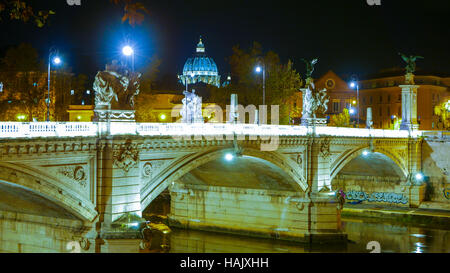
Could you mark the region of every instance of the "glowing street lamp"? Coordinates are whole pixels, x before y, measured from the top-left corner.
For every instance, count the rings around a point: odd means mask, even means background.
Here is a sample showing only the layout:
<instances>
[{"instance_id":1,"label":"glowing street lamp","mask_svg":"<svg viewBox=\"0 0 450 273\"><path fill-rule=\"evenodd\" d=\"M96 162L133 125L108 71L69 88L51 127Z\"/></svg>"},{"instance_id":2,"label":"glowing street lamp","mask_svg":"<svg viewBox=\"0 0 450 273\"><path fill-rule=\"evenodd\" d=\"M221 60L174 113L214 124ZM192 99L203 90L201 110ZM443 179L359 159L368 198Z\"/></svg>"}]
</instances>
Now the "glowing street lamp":
<instances>
[{"instance_id":1,"label":"glowing street lamp","mask_svg":"<svg viewBox=\"0 0 450 273\"><path fill-rule=\"evenodd\" d=\"M26 118L26 116L24 115L19 114L18 116L17 114L17 119L20 121L24 121Z\"/></svg>"},{"instance_id":2,"label":"glowing street lamp","mask_svg":"<svg viewBox=\"0 0 450 273\"><path fill-rule=\"evenodd\" d=\"M124 56L129 57L131 56L132 62L132 71L134 71L134 49L129 45L127 45L122 48L122 52Z\"/></svg>"},{"instance_id":3,"label":"glowing street lamp","mask_svg":"<svg viewBox=\"0 0 450 273\"><path fill-rule=\"evenodd\" d=\"M421 173L418 173L415 175L416 181L420 182L423 181L424 177L425 176Z\"/></svg>"},{"instance_id":4,"label":"glowing street lamp","mask_svg":"<svg viewBox=\"0 0 450 273\"><path fill-rule=\"evenodd\" d=\"M123 54L126 56L130 56L134 54L134 51L132 47L127 45L128 46L124 46L122 50Z\"/></svg>"},{"instance_id":5,"label":"glowing street lamp","mask_svg":"<svg viewBox=\"0 0 450 273\"><path fill-rule=\"evenodd\" d=\"M50 95L51 75L51 66L52 62L54 65L60 65L62 62L61 58L58 56L58 52L55 48L51 48L50 50L48 64L48 91L46 104L47 106L47 112L46 121L49 122L50 120L50 109L49 111L50 105Z\"/></svg>"},{"instance_id":6,"label":"glowing street lamp","mask_svg":"<svg viewBox=\"0 0 450 273\"><path fill-rule=\"evenodd\" d=\"M57 65L58 65L62 62L60 58L59 57L55 57L53 60L53 63Z\"/></svg>"},{"instance_id":7,"label":"glowing street lamp","mask_svg":"<svg viewBox=\"0 0 450 273\"><path fill-rule=\"evenodd\" d=\"M359 81L357 76L356 75L352 75L350 85L351 88L354 89L356 88L357 92L357 97L356 101L358 113L357 118L357 125L359 129L359 122L360 118L359 114L360 110L359 112L360 107L359 102Z\"/></svg>"},{"instance_id":8,"label":"glowing street lamp","mask_svg":"<svg viewBox=\"0 0 450 273\"><path fill-rule=\"evenodd\" d=\"M225 159L228 161L232 161L234 158L233 154L229 153L228 153L225 155Z\"/></svg>"},{"instance_id":9,"label":"glowing street lamp","mask_svg":"<svg viewBox=\"0 0 450 273\"><path fill-rule=\"evenodd\" d=\"M263 104L261 105L265 105L265 74L266 72L264 60L261 57L260 60L261 65L258 65L255 69L256 73L261 73L262 71L263 81Z\"/></svg>"}]
</instances>

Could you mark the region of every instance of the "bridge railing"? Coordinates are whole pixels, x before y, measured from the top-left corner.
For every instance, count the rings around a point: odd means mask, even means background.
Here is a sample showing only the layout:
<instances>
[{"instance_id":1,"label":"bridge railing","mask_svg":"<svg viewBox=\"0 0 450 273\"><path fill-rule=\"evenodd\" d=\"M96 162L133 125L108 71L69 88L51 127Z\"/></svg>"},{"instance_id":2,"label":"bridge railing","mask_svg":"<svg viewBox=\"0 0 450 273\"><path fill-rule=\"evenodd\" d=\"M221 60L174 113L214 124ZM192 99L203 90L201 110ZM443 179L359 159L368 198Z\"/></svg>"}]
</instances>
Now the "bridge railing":
<instances>
[{"instance_id":1,"label":"bridge railing","mask_svg":"<svg viewBox=\"0 0 450 273\"><path fill-rule=\"evenodd\" d=\"M88 136L96 136L98 131L97 124L93 123L77 122L57 123L59 122L35 122L29 123L7 122L2 122L0 125L0 138L26 138L49 137L65 137Z\"/></svg>"},{"instance_id":2,"label":"bridge railing","mask_svg":"<svg viewBox=\"0 0 450 273\"><path fill-rule=\"evenodd\" d=\"M105 132L109 130L109 134L114 135L168 136L178 137L181 136L220 136L227 135L232 136L235 134L239 136L258 136L262 138L272 136L306 136L314 133L319 136L362 137L391 138L397 138L420 137L424 133L420 131L392 130L350 128L338 127L309 127L299 126L277 125L237 124L208 123L204 124L162 123L140 123L118 122L105 123L85 122L34 122L30 123L4 122L0 124L0 138L26 138L49 137L64 137L97 136L101 132Z\"/></svg>"},{"instance_id":3,"label":"bridge railing","mask_svg":"<svg viewBox=\"0 0 450 273\"><path fill-rule=\"evenodd\" d=\"M450 131L425 131L424 133L423 131L423 136L428 139L433 139L446 140L450 140Z\"/></svg>"}]
</instances>

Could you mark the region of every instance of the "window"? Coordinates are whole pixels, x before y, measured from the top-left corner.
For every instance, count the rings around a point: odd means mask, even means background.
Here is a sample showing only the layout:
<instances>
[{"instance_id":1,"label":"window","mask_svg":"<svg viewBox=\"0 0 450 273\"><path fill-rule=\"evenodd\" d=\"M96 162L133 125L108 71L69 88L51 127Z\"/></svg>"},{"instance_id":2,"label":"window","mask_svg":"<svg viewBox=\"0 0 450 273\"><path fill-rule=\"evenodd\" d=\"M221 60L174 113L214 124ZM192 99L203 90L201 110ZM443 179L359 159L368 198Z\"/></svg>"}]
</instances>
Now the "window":
<instances>
[{"instance_id":1,"label":"window","mask_svg":"<svg viewBox=\"0 0 450 273\"><path fill-rule=\"evenodd\" d=\"M333 112L336 113L340 112L340 101L338 100L333 100Z\"/></svg>"},{"instance_id":2,"label":"window","mask_svg":"<svg viewBox=\"0 0 450 273\"><path fill-rule=\"evenodd\" d=\"M373 98L371 95L369 99L369 103L371 106L373 102Z\"/></svg>"},{"instance_id":3,"label":"window","mask_svg":"<svg viewBox=\"0 0 450 273\"><path fill-rule=\"evenodd\" d=\"M382 95L380 95L379 100L379 101L381 104L383 100Z\"/></svg>"},{"instance_id":4,"label":"window","mask_svg":"<svg viewBox=\"0 0 450 273\"><path fill-rule=\"evenodd\" d=\"M391 101L391 97L390 94L388 94L387 99L388 103L392 102Z\"/></svg>"},{"instance_id":5,"label":"window","mask_svg":"<svg viewBox=\"0 0 450 273\"><path fill-rule=\"evenodd\" d=\"M366 97L363 97L363 105L366 105Z\"/></svg>"}]
</instances>

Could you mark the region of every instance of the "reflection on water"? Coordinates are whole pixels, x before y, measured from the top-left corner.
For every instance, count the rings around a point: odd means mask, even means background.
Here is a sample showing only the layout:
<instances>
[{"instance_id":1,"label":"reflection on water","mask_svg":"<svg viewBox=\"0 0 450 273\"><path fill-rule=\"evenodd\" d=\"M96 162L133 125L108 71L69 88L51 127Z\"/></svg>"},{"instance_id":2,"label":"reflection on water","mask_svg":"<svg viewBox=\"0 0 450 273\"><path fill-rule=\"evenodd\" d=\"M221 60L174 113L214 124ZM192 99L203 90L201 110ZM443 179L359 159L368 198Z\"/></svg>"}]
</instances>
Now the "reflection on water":
<instances>
[{"instance_id":1,"label":"reflection on water","mask_svg":"<svg viewBox=\"0 0 450 273\"><path fill-rule=\"evenodd\" d=\"M151 239L145 244L140 240L125 240L121 239L109 240L107 249L102 247L102 252L137 253L167 252L178 253L301 253L313 252L315 253L338 252L363 253L372 252L366 248L369 242L376 241L380 244L381 252L406 253L450 253L450 230L425 228L388 223L381 223L379 219L343 219L343 229L348 235L349 242L346 246L319 245L309 246L290 242L233 235L201 231L176 229L172 229L167 238L162 238L160 234L152 232ZM34 238L24 237L23 233L17 232L13 229L9 230L3 229L0 233L0 247L0 252L67 252L64 242L58 243L51 243L58 230L28 234ZM148 250L139 250L142 246L151 248ZM163 249L159 246L168 244L168 248Z\"/></svg>"},{"instance_id":2,"label":"reflection on water","mask_svg":"<svg viewBox=\"0 0 450 273\"><path fill-rule=\"evenodd\" d=\"M367 249L367 244L372 241L380 242L381 252L406 253L450 253L450 230L430 229L419 227L397 225L389 223L369 222L365 219L364 221L359 219L343 219L343 229L348 235L349 243L345 246L316 245L312 246L302 245L288 242L221 234L201 231L186 230L174 229L170 237L171 245L170 252L177 253L184 253L188 252L201 253L301 253L313 252L316 253L335 252L366 253L372 251Z\"/></svg>"}]
</instances>

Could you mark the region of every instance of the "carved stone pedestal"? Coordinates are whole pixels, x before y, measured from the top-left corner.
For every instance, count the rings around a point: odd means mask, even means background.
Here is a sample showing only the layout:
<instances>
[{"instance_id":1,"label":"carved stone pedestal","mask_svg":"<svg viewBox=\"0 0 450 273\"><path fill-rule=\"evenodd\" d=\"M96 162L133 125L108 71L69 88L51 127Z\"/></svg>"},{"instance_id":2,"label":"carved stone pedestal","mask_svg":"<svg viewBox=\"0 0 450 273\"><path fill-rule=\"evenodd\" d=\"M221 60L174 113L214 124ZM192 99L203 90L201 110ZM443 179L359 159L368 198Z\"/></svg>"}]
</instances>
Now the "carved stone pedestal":
<instances>
[{"instance_id":1,"label":"carved stone pedestal","mask_svg":"<svg viewBox=\"0 0 450 273\"><path fill-rule=\"evenodd\" d=\"M308 127L319 126L327 126L327 119L325 118L302 118L301 121L301 125L304 126Z\"/></svg>"},{"instance_id":2,"label":"carved stone pedestal","mask_svg":"<svg viewBox=\"0 0 450 273\"><path fill-rule=\"evenodd\" d=\"M99 122L106 122L110 121L115 122L135 122L135 110L117 110L99 109L97 108L94 110L95 114L95 120Z\"/></svg>"}]
</instances>

